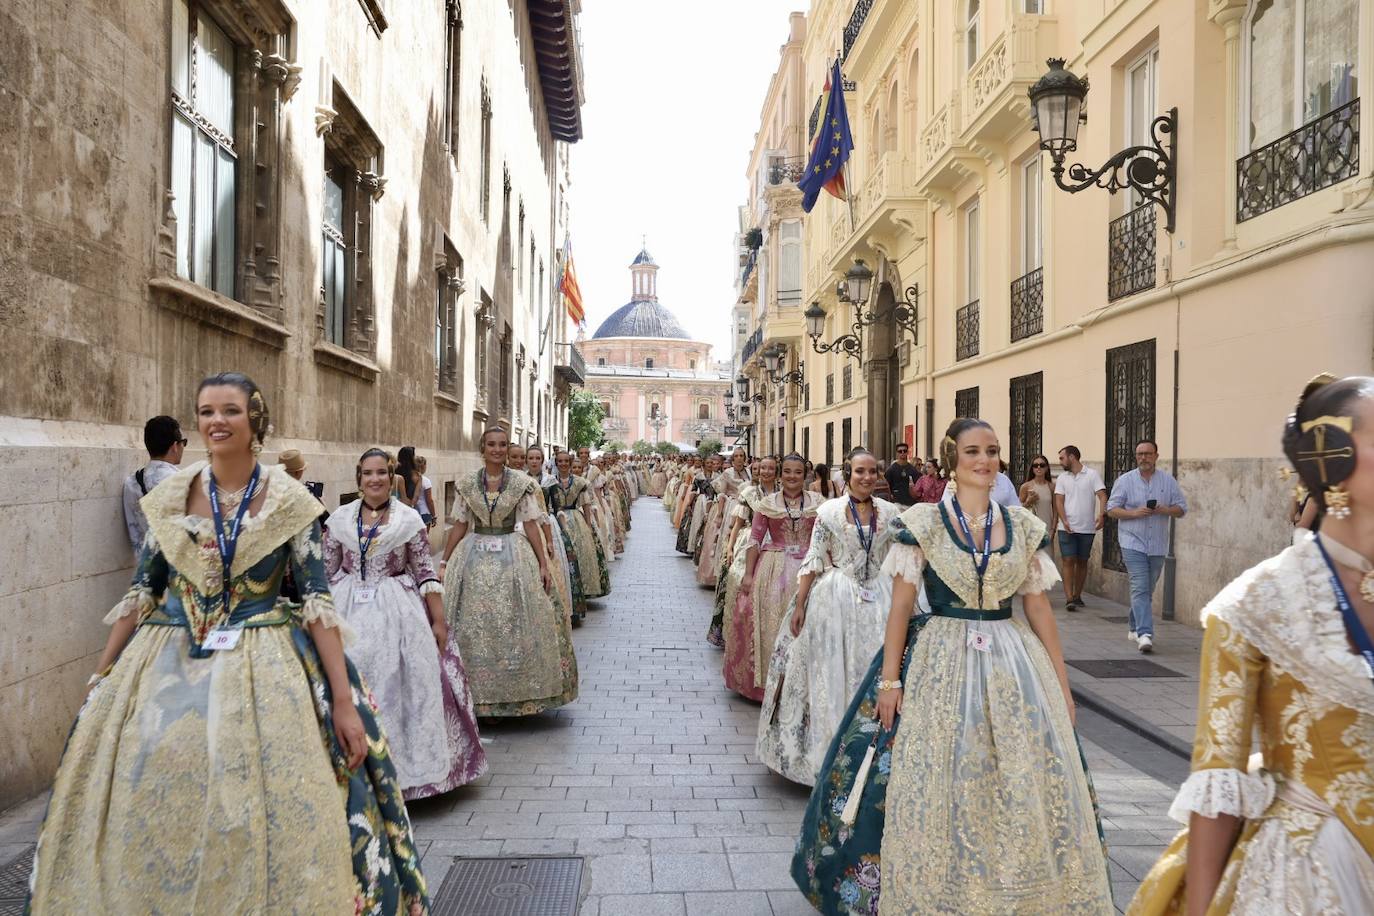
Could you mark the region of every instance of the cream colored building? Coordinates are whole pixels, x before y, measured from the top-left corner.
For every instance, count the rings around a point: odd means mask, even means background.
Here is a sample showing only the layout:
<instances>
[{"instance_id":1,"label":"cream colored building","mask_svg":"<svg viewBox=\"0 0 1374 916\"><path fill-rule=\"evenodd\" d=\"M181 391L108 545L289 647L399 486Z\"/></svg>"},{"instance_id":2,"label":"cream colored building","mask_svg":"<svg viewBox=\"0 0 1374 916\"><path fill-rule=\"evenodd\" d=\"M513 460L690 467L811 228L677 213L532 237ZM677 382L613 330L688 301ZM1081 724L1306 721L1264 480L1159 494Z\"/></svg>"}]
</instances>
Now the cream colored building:
<instances>
[{"instance_id":1,"label":"cream colored building","mask_svg":"<svg viewBox=\"0 0 1374 916\"><path fill-rule=\"evenodd\" d=\"M568 144L580 138L581 77L575 0L423 0L185 0L121 3L6 4L7 65L0 69L0 120L7 151L0 159L0 316L0 502L9 521L0 567L0 808L46 786L107 632L100 619L127 587L132 559L119 504L122 480L145 462L140 429L150 415L173 414L191 440L187 461L203 455L195 432L194 393L199 378L221 370L244 370L263 386L276 429L265 456L300 447L331 508L352 488L356 456L369 446L417 445L445 508L456 476L476 465L475 438L488 423L504 422L519 438L564 441L567 385L580 379L555 282L567 224Z\"/></svg>"},{"instance_id":2,"label":"cream colored building","mask_svg":"<svg viewBox=\"0 0 1374 916\"><path fill-rule=\"evenodd\" d=\"M826 310L825 343L855 329L855 308L836 297L836 282L859 257L875 272L861 359L804 354L811 399L793 418L814 460L842 455L845 444L866 445L886 459L898 438L911 441L917 454L933 454L947 424L958 415L981 415L998 429L1017 480L1035 454L1075 444L1109 481L1132 467L1135 439L1153 436L1190 497L1191 513L1176 525L1176 584L1161 583L1157 603L1172 599L1179 619L1195 621L1202 605L1232 576L1287 543L1287 488L1279 482L1281 424L1303 383L1316 372L1371 373L1374 344L1374 166L1368 120L1357 90L1374 79L1374 3L1367 1L1126 0L1106 3L1069 0L816 0L809 11L803 57L808 98L814 103L838 47L843 56L847 106L856 145L849 172L853 209L826 195L804 221L804 302ZM1056 186L1050 156L1040 153L1025 94L1054 55L1092 82L1077 148L1067 159L1095 169L1128 145L1149 144L1154 117L1176 107L1177 223L1169 233L1163 209L1094 187L1072 195ZM1128 586L1110 532L1099 540L1089 588L1122 600ZM892 305L909 297L918 305L915 338L894 321Z\"/></svg>"},{"instance_id":3,"label":"cream colored building","mask_svg":"<svg viewBox=\"0 0 1374 916\"><path fill-rule=\"evenodd\" d=\"M586 388L598 397L603 413L602 427L608 447L616 443L625 449L640 441L655 445L666 441L687 449L708 438L724 438L726 429L725 394L730 386L728 368L713 362L711 344L692 340L670 309L657 299L658 266L645 247L630 264L632 298L603 321L591 337L578 340L578 348L586 364Z\"/></svg>"}]
</instances>

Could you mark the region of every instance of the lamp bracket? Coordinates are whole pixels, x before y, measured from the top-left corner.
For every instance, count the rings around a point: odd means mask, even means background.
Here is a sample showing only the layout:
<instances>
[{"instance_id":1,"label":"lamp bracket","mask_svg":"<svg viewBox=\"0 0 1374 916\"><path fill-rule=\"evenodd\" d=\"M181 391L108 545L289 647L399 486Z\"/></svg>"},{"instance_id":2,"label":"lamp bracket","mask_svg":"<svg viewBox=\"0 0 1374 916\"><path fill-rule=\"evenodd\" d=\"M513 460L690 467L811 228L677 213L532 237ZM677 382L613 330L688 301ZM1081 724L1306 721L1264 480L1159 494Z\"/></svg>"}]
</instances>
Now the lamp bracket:
<instances>
[{"instance_id":1,"label":"lamp bracket","mask_svg":"<svg viewBox=\"0 0 1374 916\"><path fill-rule=\"evenodd\" d=\"M1166 230L1172 234L1175 228L1176 182L1175 148L1177 133L1177 107L1154 119L1151 128L1151 145L1130 146L1115 154L1099 168L1092 170L1077 162L1065 167L1065 152L1050 152L1054 163L1051 170L1058 187L1070 193L1075 193L1093 186L1105 189L1112 194L1130 188L1161 207L1166 213ZM1063 180L1067 169L1069 181Z\"/></svg>"}]
</instances>

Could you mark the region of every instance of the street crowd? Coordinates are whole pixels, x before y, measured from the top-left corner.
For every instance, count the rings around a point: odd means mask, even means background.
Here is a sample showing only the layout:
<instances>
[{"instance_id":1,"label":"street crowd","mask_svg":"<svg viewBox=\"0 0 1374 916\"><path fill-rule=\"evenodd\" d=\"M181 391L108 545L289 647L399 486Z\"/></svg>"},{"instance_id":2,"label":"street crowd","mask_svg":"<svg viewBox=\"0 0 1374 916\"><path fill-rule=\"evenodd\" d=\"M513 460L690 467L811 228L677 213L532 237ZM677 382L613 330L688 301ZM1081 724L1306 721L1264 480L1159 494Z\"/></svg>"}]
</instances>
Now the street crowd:
<instances>
[{"instance_id":1,"label":"street crowd","mask_svg":"<svg viewBox=\"0 0 1374 916\"><path fill-rule=\"evenodd\" d=\"M1143 654L1155 648L1151 596L1188 500L1149 438L1135 444L1136 468L1107 487L1072 444L1058 451L1059 474L1038 454L1012 483L995 429L975 417L951 423L935 456L915 461L901 442L888 463L857 447L836 470L797 455L626 456L520 446L499 426L481 436L481 468L460 478L446 518L416 449L368 448L356 462L357 497L329 512L299 450L260 459L271 428L268 406L251 378L224 372L200 383L194 415L209 460L179 468L188 442L175 418L155 417L144 428L149 461L124 483L125 522L139 557L131 588L105 619L112 628L62 759L41 835L30 891L33 912L191 912L428 913L430 903L405 804L468 784L486 772L482 721L539 714L575 701L580 687L572 631L611 589L610 572L630 531L630 505L641 496L658 497L701 586L715 591L705 639L721 650L722 686L759 705L756 756L780 776L813 788L792 862L792 879L821 913L1114 913L1101 823L1049 594L1062 580L1065 611L1081 609L1088 559L1107 518L1114 519L1131 589L1129 640ZM1241 575L1207 606L1194 766L1169 813L1185 826L1141 886L1129 913L1374 913L1374 379L1320 377L1307 385L1281 433L1296 479L1293 546ZM437 559L430 531L446 523Z\"/></svg>"}]
</instances>

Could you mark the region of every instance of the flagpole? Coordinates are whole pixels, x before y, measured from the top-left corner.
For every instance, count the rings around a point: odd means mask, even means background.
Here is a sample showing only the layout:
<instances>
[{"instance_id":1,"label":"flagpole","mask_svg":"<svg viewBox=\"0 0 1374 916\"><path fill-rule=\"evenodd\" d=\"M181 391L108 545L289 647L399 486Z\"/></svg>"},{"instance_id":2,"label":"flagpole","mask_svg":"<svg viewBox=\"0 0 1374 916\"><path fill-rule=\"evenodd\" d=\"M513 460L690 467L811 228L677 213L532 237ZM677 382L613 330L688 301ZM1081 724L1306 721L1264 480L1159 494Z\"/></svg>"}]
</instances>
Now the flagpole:
<instances>
[{"instance_id":1,"label":"flagpole","mask_svg":"<svg viewBox=\"0 0 1374 916\"><path fill-rule=\"evenodd\" d=\"M850 180L850 171L848 167L849 161L852 156L852 151L841 167L845 186L845 197L850 219L851 234L855 231L856 223L853 198L853 190ZM839 84L837 88L842 100L845 89L842 68L838 65L842 64L842 59L837 49L836 56L837 72L839 76Z\"/></svg>"}]
</instances>

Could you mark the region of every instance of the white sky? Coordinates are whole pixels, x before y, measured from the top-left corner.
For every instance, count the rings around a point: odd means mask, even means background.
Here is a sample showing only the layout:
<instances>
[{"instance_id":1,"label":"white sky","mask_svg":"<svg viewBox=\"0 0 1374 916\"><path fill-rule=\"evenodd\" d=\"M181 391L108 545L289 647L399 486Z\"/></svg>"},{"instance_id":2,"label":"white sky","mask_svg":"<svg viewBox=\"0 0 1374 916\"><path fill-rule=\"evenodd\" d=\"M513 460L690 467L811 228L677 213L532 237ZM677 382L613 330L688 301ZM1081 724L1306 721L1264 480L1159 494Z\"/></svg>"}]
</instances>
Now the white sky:
<instances>
[{"instance_id":1,"label":"white sky","mask_svg":"<svg viewBox=\"0 0 1374 916\"><path fill-rule=\"evenodd\" d=\"M580 20L585 70L584 139L572 147L572 232L574 261L586 308L589 337L609 314L631 299L629 264L640 249L643 235L658 266L658 296L694 337L712 344L714 360L730 357L730 314L735 301L733 240L737 227L737 209L747 198L746 170L767 88L789 33L788 14L809 7L807 0L584 0Z\"/></svg>"}]
</instances>

